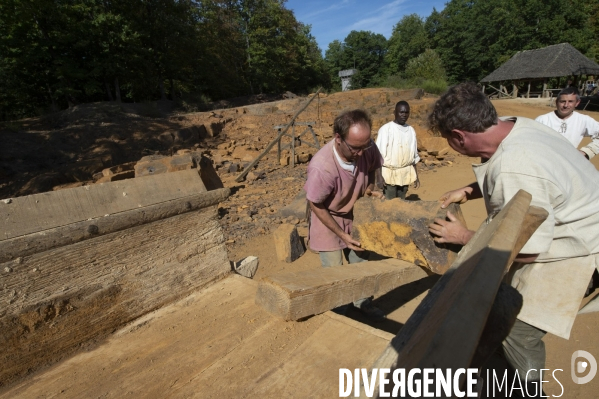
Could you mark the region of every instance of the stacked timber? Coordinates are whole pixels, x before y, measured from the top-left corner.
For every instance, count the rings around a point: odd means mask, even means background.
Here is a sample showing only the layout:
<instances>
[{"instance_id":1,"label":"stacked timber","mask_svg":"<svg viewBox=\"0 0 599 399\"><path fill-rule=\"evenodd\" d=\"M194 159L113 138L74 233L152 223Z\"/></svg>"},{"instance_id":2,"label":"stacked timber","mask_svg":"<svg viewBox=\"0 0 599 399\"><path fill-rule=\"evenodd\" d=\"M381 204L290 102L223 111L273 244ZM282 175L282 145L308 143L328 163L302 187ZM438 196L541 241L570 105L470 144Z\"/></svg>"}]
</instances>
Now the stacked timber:
<instances>
[{"instance_id":1,"label":"stacked timber","mask_svg":"<svg viewBox=\"0 0 599 399\"><path fill-rule=\"evenodd\" d=\"M207 190L198 170L194 169L68 189L0 201L0 325L0 387L31 370L64 357L84 343L101 338L142 315L177 299L230 273L230 266L217 213L218 204L229 196L229 189Z\"/></svg>"}]
</instances>

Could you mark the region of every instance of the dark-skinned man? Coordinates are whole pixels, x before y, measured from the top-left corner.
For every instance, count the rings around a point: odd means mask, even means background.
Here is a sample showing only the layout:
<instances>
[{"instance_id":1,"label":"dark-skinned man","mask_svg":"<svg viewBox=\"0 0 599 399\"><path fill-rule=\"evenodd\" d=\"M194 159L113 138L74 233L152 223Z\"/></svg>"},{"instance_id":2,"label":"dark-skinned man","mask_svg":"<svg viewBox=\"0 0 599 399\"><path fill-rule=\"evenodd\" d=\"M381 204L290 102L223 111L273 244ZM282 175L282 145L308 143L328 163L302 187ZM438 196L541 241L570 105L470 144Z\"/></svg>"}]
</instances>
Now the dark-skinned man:
<instances>
[{"instance_id":1,"label":"dark-skinned man","mask_svg":"<svg viewBox=\"0 0 599 399\"><path fill-rule=\"evenodd\" d=\"M416 168L416 164L420 159L417 148L416 134L414 128L407 124L410 113L410 109L409 104L405 101L401 101L396 104L394 113L395 121L388 122L379 129L376 141L377 146L383 157L384 163L380 174L384 182L383 194L384 192L386 199L398 198L405 199L409 187L412 183L414 188L418 188L420 185Z\"/></svg>"}]
</instances>

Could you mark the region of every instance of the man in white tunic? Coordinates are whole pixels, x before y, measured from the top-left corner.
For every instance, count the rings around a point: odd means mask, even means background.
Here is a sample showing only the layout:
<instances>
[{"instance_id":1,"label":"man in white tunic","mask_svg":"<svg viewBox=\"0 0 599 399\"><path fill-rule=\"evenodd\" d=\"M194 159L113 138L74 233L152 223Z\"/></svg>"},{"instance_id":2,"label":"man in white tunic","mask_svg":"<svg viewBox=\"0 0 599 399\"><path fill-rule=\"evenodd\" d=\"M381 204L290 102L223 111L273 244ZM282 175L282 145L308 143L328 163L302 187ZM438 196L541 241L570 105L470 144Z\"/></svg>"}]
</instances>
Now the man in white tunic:
<instances>
[{"instance_id":1,"label":"man in white tunic","mask_svg":"<svg viewBox=\"0 0 599 399\"><path fill-rule=\"evenodd\" d=\"M532 195L532 205L544 208L548 213L548 217L527 242L517 257L505 279L523 295L523 306L514 326L503 344L503 351L508 362L528 383L541 380L540 370L545 367L545 349L542 339L547 331L568 340L576 314L594 269L599 266L599 173L591 163L586 161L562 135L545 126L526 118L498 118L495 108L474 83L464 83L452 87L435 104L429 120L432 129L439 131L453 149L464 155L481 158L483 163L472 166L478 182L444 194L441 198L443 208L452 202L463 203L471 199L484 198L489 218L497 214L521 188ZM466 229L452 214L448 212L449 221L438 219L428 227L438 243L466 244L475 232Z\"/></svg>"},{"instance_id":2,"label":"man in white tunic","mask_svg":"<svg viewBox=\"0 0 599 399\"><path fill-rule=\"evenodd\" d=\"M577 149L584 136L592 138L592 142L579 150L588 159L590 159L599 153L599 123L589 116L576 112L575 109L580 103L580 98L578 91L575 87L569 87L560 91L556 100L556 110L546 114L537 117L536 121L550 127L561 134Z\"/></svg>"},{"instance_id":3,"label":"man in white tunic","mask_svg":"<svg viewBox=\"0 0 599 399\"><path fill-rule=\"evenodd\" d=\"M384 164L381 171L384 182L384 187L383 191L387 199L400 198L404 200L410 184L414 183L414 188L418 188L420 185L415 165L420 159L417 150L417 145L416 134L413 128L406 123L410 113L410 109L409 104L405 101L401 101L396 104L394 114L395 120L384 125L379 129L376 143L379 150L384 159Z\"/></svg>"}]
</instances>

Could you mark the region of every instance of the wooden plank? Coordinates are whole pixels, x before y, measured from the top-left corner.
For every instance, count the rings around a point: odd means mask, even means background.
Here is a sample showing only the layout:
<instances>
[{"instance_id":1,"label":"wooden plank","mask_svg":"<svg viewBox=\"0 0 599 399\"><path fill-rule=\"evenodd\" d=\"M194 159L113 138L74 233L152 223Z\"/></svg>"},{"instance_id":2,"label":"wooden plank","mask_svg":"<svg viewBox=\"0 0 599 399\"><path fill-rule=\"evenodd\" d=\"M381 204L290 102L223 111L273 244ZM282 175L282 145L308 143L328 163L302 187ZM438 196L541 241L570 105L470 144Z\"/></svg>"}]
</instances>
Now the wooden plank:
<instances>
[{"instance_id":1,"label":"wooden plank","mask_svg":"<svg viewBox=\"0 0 599 399\"><path fill-rule=\"evenodd\" d=\"M0 301L3 305L0 318L0 386L35 368L65 357L90 340L102 338L130 321L231 273L222 231L217 216L216 205L196 212L191 212L87 240L0 264L0 270L11 269L8 273L3 273Z\"/></svg>"},{"instance_id":2,"label":"wooden plank","mask_svg":"<svg viewBox=\"0 0 599 399\"><path fill-rule=\"evenodd\" d=\"M537 208L530 208L531 195L521 189L504 208L489 224L483 224L460 253L453 265L440 279L372 367L377 368L424 368L428 367L446 369L466 368L470 365L504 274L523 244L535 230L527 224L538 225L548 216Z\"/></svg>"},{"instance_id":3,"label":"wooden plank","mask_svg":"<svg viewBox=\"0 0 599 399\"><path fill-rule=\"evenodd\" d=\"M225 200L229 195L231 189L223 188L173 200L126 211L114 214L110 214L77 222L0 241L0 262L6 262L12 259L30 255L77 242L163 219L215 205Z\"/></svg>"},{"instance_id":4,"label":"wooden plank","mask_svg":"<svg viewBox=\"0 0 599 399\"><path fill-rule=\"evenodd\" d=\"M385 256L400 259L429 269L437 274L443 274L453 263L461 246L442 244L435 243L427 227L437 218L445 219L448 210L465 224L459 204L452 204L446 209L440 209L441 202L435 201L406 201L399 199L381 201L371 197L365 197L357 200L353 211L354 217L352 233L352 237L359 241L363 248Z\"/></svg>"},{"instance_id":5,"label":"wooden plank","mask_svg":"<svg viewBox=\"0 0 599 399\"><path fill-rule=\"evenodd\" d=\"M281 137L286 133L290 126L292 126L295 120L303 110L307 108L314 98L318 97L320 92L323 88L319 88L315 94L308 100L302 108L298 110L287 125L279 134L263 151L259 156L255 159L236 177L235 181L240 183L251 169L259 162L261 158L269 152L276 143L280 141Z\"/></svg>"},{"instance_id":6,"label":"wooden plank","mask_svg":"<svg viewBox=\"0 0 599 399\"><path fill-rule=\"evenodd\" d=\"M264 278L260 283L256 297L256 302L270 312L286 320L297 320L311 315L318 314L359 299L388 292L401 285L418 280L428 275L422 268L394 258L380 261L365 262L334 267L323 268L293 273L284 273Z\"/></svg>"},{"instance_id":7,"label":"wooden plank","mask_svg":"<svg viewBox=\"0 0 599 399\"><path fill-rule=\"evenodd\" d=\"M366 368L375 360L377 355L388 343L392 335L344 317L327 313L299 323L289 323L269 314L253 303L256 287L251 280L233 275L139 319L111 335L97 347L89 348L1 392L0 398L40 398L59 393L61 398L119 398L129 396L136 398L327 398L339 396L339 368Z\"/></svg>"},{"instance_id":8,"label":"wooden plank","mask_svg":"<svg viewBox=\"0 0 599 399\"><path fill-rule=\"evenodd\" d=\"M98 218L104 216L193 195L207 191L196 169L159 175L144 177L43 193L10 199L9 201L0 201L0 241L32 233L50 229L93 218Z\"/></svg>"}]
</instances>

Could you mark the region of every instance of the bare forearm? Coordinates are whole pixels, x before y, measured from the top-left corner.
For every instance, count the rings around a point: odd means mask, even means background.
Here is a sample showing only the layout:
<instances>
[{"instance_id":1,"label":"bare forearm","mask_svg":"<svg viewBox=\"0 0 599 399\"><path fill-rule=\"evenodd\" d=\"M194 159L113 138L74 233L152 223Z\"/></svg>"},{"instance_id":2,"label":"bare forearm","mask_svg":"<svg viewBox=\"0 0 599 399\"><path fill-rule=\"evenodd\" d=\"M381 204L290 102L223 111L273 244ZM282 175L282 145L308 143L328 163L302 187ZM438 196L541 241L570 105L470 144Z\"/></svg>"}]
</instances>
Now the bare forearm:
<instances>
[{"instance_id":1,"label":"bare forearm","mask_svg":"<svg viewBox=\"0 0 599 399\"><path fill-rule=\"evenodd\" d=\"M467 192L468 200L477 199L482 198L483 195L477 182L474 182L469 185L465 187L465 188Z\"/></svg>"},{"instance_id":2,"label":"bare forearm","mask_svg":"<svg viewBox=\"0 0 599 399\"><path fill-rule=\"evenodd\" d=\"M367 186L366 191L374 191L376 180L376 176L381 173L380 168L369 172L368 177L369 185ZM382 174L381 177L382 179Z\"/></svg>"},{"instance_id":3,"label":"bare forearm","mask_svg":"<svg viewBox=\"0 0 599 399\"><path fill-rule=\"evenodd\" d=\"M590 143L586 146L580 149L580 151L584 154L587 159L592 159L595 155L599 154L599 136L594 136L593 139L591 143Z\"/></svg>"},{"instance_id":4,"label":"bare forearm","mask_svg":"<svg viewBox=\"0 0 599 399\"><path fill-rule=\"evenodd\" d=\"M525 263L531 263L535 262L539 255L540 254L526 254L520 253L515 257L514 262Z\"/></svg>"}]
</instances>

